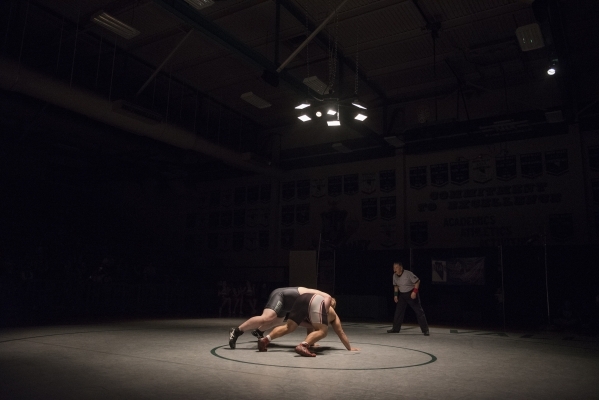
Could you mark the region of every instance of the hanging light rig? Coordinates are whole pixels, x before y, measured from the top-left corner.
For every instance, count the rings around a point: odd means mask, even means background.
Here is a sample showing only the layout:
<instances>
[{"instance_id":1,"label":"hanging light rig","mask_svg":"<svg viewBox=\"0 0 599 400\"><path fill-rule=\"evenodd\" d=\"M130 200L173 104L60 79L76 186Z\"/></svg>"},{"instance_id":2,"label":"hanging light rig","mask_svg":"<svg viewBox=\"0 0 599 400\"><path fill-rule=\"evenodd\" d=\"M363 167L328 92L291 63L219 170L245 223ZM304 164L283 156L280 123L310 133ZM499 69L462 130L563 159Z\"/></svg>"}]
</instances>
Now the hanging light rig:
<instances>
[{"instance_id":1,"label":"hanging light rig","mask_svg":"<svg viewBox=\"0 0 599 400\"><path fill-rule=\"evenodd\" d=\"M357 28L356 31L356 58L355 81L355 98L353 102L352 100L352 105L356 107L361 110L366 110L367 106L363 103L359 101L358 97L359 75L359 33ZM354 118L359 121L364 121L367 117L366 113L358 111Z\"/></svg>"},{"instance_id":2,"label":"hanging light rig","mask_svg":"<svg viewBox=\"0 0 599 400\"><path fill-rule=\"evenodd\" d=\"M327 94L332 92L333 85L337 66L338 24L338 11L348 0L344 0L333 12L317 30L311 34L308 38L295 52L308 45L309 40L313 38L317 32L321 30L332 17L336 18L334 35L335 40L334 44L331 44L329 34L329 85L324 84L314 76L304 79L304 83L320 94ZM341 126L340 115L340 110L341 106L338 98L315 99L325 104L313 108L310 112L314 101L304 100L296 105L295 109L301 111L297 118L306 123L314 118L321 118L324 116L328 126ZM357 99L359 74L358 65L358 45L356 45L356 78L355 89L356 99L351 103L361 110L365 110L368 108ZM364 111L360 111L353 117L358 121L363 121L368 117ZM320 82L322 87L315 87L313 80ZM309 55L307 57L308 74L309 76ZM285 66L282 64L279 70ZM358 40L358 34L356 40Z\"/></svg>"}]
</instances>

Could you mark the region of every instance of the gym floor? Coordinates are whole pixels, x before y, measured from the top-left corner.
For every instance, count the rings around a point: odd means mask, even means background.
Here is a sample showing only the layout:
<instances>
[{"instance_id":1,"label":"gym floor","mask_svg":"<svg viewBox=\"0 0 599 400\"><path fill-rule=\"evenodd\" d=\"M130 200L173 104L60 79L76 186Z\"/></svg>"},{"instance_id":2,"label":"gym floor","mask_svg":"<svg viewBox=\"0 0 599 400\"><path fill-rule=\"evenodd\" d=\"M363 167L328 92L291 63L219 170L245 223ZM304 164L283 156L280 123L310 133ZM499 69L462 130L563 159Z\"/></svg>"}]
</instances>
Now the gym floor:
<instances>
[{"instance_id":1,"label":"gym floor","mask_svg":"<svg viewBox=\"0 0 599 400\"><path fill-rule=\"evenodd\" d=\"M303 329L273 341L265 353L258 352L256 340L248 331L239 338L235 351L228 347L228 329L241 323L242 319L208 319L148 320L95 324L0 329L0 399L257 399L407 399L555 399L599 399L599 336L587 334L544 332L504 332L431 326L430 337L425 337L416 325L405 325L400 334L387 334L390 324L343 322L344 329L357 352L347 352L332 330L316 350L317 358L305 358L295 354L294 347L306 336Z\"/></svg>"}]
</instances>

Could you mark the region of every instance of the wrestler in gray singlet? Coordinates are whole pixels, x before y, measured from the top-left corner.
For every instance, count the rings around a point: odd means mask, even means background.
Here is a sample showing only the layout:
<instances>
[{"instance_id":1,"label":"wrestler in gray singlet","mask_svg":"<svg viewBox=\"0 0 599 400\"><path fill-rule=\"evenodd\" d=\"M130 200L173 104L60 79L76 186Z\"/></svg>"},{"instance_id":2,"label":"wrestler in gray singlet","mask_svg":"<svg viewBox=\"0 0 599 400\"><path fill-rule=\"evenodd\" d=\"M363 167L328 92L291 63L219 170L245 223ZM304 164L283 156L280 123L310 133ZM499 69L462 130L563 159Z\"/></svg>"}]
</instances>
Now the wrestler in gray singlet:
<instances>
[{"instance_id":1,"label":"wrestler in gray singlet","mask_svg":"<svg viewBox=\"0 0 599 400\"><path fill-rule=\"evenodd\" d=\"M296 299L300 296L299 292L298 287L287 287L285 288L279 288L272 291L266 304L264 307L270 309L274 310L279 318L285 317L287 313L291 310Z\"/></svg>"}]
</instances>

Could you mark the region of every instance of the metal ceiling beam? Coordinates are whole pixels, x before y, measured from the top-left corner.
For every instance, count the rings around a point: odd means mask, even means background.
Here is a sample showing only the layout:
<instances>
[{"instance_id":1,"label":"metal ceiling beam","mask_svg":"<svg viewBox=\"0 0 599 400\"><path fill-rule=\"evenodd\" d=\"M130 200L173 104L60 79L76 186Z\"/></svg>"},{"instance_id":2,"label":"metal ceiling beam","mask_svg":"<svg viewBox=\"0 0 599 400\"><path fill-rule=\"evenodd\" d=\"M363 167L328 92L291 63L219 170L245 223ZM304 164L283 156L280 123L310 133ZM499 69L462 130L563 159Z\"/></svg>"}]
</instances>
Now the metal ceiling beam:
<instances>
[{"instance_id":1,"label":"metal ceiling beam","mask_svg":"<svg viewBox=\"0 0 599 400\"><path fill-rule=\"evenodd\" d=\"M211 21L209 21L183 0L155 0L153 1L169 12L176 16L214 41L230 51L240 56L248 62L271 73L276 73L277 68L276 64L238 40L238 39ZM318 99L324 99L319 94L309 88L297 79L284 71L277 75L299 94L305 97L312 97ZM363 124L352 124L357 132L363 135L374 139L383 146L388 147L388 143L385 142L379 134ZM283 6L286 0L281 0Z\"/></svg>"},{"instance_id":2,"label":"metal ceiling beam","mask_svg":"<svg viewBox=\"0 0 599 400\"><path fill-rule=\"evenodd\" d=\"M296 50L276 69L279 74L291 60L292 61L306 45L316 37L320 31L325 28L328 23L332 18L338 14L338 12L348 0L344 0L320 25L316 28Z\"/></svg>"},{"instance_id":3,"label":"metal ceiling beam","mask_svg":"<svg viewBox=\"0 0 599 400\"><path fill-rule=\"evenodd\" d=\"M296 20L303 24L306 24L308 29L312 31L316 30L316 24L313 22L307 19L306 15L299 9L295 5L291 0L277 0ZM383 99L383 102L387 102L388 98L386 94L382 89L372 82L370 82L364 72L358 70L358 77L373 91L380 97ZM349 68L355 71L356 69L356 64L343 53L339 48L337 51L337 56L338 60ZM320 31L315 38L315 42L322 48L328 50L328 36Z\"/></svg>"},{"instance_id":4,"label":"metal ceiling beam","mask_svg":"<svg viewBox=\"0 0 599 400\"><path fill-rule=\"evenodd\" d=\"M275 64L260 53L249 47L228 32L224 30L216 24L204 17L191 6L183 0L154 0L154 2L170 13L176 16L212 40L240 57L249 63L262 69L274 73L278 67ZM303 96L321 98L321 96L304 85L288 74L284 72L279 74L280 78Z\"/></svg>"},{"instance_id":5,"label":"metal ceiling beam","mask_svg":"<svg viewBox=\"0 0 599 400\"><path fill-rule=\"evenodd\" d=\"M115 108L115 103L83 90L68 85L31 70L12 60L0 58L0 89L23 94L80 114L95 120L126 131L187 150L191 150L221 161L237 168L272 176L282 176L284 171L268 165L258 165L247 162L240 153L211 142L192 132L167 123L149 121L132 113L126 113Z\"/></svg>"}]
</instances>

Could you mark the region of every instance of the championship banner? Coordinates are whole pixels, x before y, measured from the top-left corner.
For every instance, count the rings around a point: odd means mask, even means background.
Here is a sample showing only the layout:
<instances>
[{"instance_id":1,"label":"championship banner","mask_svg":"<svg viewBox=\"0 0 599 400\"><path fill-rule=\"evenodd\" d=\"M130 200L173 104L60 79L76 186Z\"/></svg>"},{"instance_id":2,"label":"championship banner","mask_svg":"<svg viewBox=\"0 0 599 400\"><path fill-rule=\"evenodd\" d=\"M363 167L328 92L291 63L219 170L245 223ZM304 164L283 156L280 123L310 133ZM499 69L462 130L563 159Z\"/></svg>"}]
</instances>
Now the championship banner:
<instances>
[{"instance_id":1,"label":"championship banner","mask_svg":"<svg viewBox=\"0 0 599 400\"><path fill-rule=\"evenodd\" d=\"M228 190L223 190L222 189L220 203L221 201L221 206L226 207L231 207L233 203L233 191L230 189L226 189Z\"/></svg>"},{"instance_id":2,"label":"championship banner","mask_svg":"<svg viewBox=\"0 0 599 400\"><path fill-rule=\"evenodd\" d=\"M244 204L246 199L246 188L244 187L239 187L234 189L234 202L235 206L239 206Z\"/></svg>"},{"instance_id":3,"label":"championship banner","mask_svg":"<svg viewBox=\"0 0 599 400\"><path fill-rule=\"evenodd\" d=\"M269 242L270 238L269 231L267 230L262 230L261 232L260 230L258 234L259 238L259 246L261 250L267 250L269 247Z\"/></svg>"},{"instance_id":4,"label":"championship banner","mask_svg":"<svg viewBox=\"0 0 599 400\"><path fill-rule=\"evenodd\" d=\"M247 204L255 204L258 202L260 195L260 187L257 185L253 186L251 186L247 188Z\"/></svg>"},{"instance_id":5,"label":"championship banner","mask_svg":"<svg viewBox=\"0 0 599 400\"><path fill-rule=\"evenodd\" d=\"M395 170L385 170L379 172L380 190L387 193L395 190L396 186L396 175Z\"/></svg>"},{"instance_id":6,"label":"championship banner","mask_svg":"<svg viewBox=\"0 0 599 400\"><path fill-rule=\"evenodd\" d=\"M517 174L517 159L515 155L503 155L495 159L496 167L496 173L497 179L503 181L507 181L515 178Z\"/></svg>"},{"instance_id":7,"label":"championship banner","mask_svg":"<svg viewBox=\"0 0 599 400\"><path fill-rule=\"evenodd\" d=\"M302 180L298 180L296 184L297 196L298 200L304 200L308 199L310 195L310 191L311 187L310 180L306 179Z\"/></svg>"},{"instance_id":8,"label":"championship banner","mask_svg":"<svg viewBox=\"0 0 599 400\"><path fill-rule=\"evenodd\" d=\"M407 193L405 207L411 244L430 248L516 246L525 245L529 239L540 231L546 232L547 244L584 244L589 233L587 210L599 211L599 173L582 173L587 150L576 148L580 145L564 134L549 143L530 139L512 142L508 154L505 149L497 150L484 146L475 146L465 149L451 149L430 154L407 155L406 170L415 172L418 167L428 165L431 172L431 184L418 190L411 189ZM594 133L583 140L585 144L596 147L599 142L599 136ZM444 163L449 165L449 184L441 186L445 178ZM572 157L579 153L584 157Z\"/></svg>"},{"instance_id":9,"label":"championship banner","mask_svg":"<svg viewBox=\"0 0 599 400\"><path fill-rule=\"evenodd\" d=\"M244 245L245 249L249 251L253 251L257 249L258 243L258 237L257 232L253 231L249 232L245 232Z\"/></svg>"},{"instance_id":10,"label":"championship banner","mask_svg":"<svg viewBox=\"0 0 599 400\"><path fill-rule=\"evenodd\" d=\"M234 210L233 219L233 226L237 228L242 227L245 225L245 220L246 210L244 209L236 209L238 210Z\"/></svg>"},{"instance_id":11,"label":"championship banner","mask_svg":"<svg viewBox=\"0 0 599 400\"><path fill-rule=\"evenodd\" d=\"M376 174L374 173L363 173L361 176L361 192L364 194L371 194L375 192L377 187L377 181Z\"/></svg>"},{"instance_id":12,"label":"championship banner","mask_svg":"<svg viewBox=\"0 0 599 400\"><path fill-rule=\"evenodd\" d=\"M485 257L473 257L469 258L454 258L443 260L432 260L432 284L461 285L485 285L485 279L484 275L485 265Z\"/></svg>"},{"instance_id":13,"label":"championship banner","mask_svg":"<svg viewBox=\"0 0 599 400\"><path fill-rule=\"evenodd\" d=\"M296 207L296 220L298 224L302 225L306 225L309 223L310 219L310 204L308 203L306 204L297 204Z\"/></svg>"},{"instance_id":14,"label":"championship banner","mask_svg":"<svg viewBox=\"0 0 599 400\"><path fill-rule=\"evenodd\" d=\"M197 204L199 209L205 209L209 207L209 200L210 196L208 194L204 193L200 194L199 194L197 198Z\"/></svg>"},{"instance_id":15,"label":"championship banner","mask_svg":"<svg viewBox=\"0 0 599 400\"><path fill-rule=\"evenodd\" d=\"M212 208L216 208L220 206L220 198L221 194L220 190L215 190L210 193L209 206Z\"/></svg>"},{"instance_id":16,"label":"championship banner","mask_svg":"<svg viewBox=\"0 0 599 400\"><path fill-rule=\"evenodd\" d=\"M346 195L353 195L358 193L359 191L359 178L358 174L348 174L343 177L343 181L344 193Z\"/></svg>"},{"instance_id":17,"label":"championship banner","mask_svg":"<svg viewBox=\"0 0 599 400\"><path fill-rule=\"evenodd\" d=\"M289 201L295 198L295 181L290 181L292 182L284 182L281 184L282 200L285 201Z\"/></svg>"},{"instance_id":18,"label":"championship banner","mask_svg":"<svg viewBox=\"0 0 599 400\"><path fill-rule=\"evenodd\" d=\"M419 189L423 188L427 186L427 166L418 166L410 168L409 173L409 177L410 187L415 189Z\"/></svg>"},{"instance_id":19,"label":"championship banner","mask_svg":"<svg viewBox=\"0 0 599 400\"><path fill-rule=\"evenodd\" d=\"M328 178L328 195L331 197L336 197L341 195L343 191L343 177L341 176L332 176Z\"/></svg>"},{"instance_id":20,"label":"championship banner","mask_svg":"<svg viewBox=\"0 0 599 400\"><path fill-rule=\"evenodd\" d=\"M327 193L327 180L324 178L315 178L317 179L312 179L311 186L311 196L316 198L320 198L325 196Z\"/></svg>"},{"instance_id":21,"label":"championship banner","mask_svg":"<svg viewBox=\"0 0 599 400\"><path fill-rule=\"evenodd\" d=\"M436 164L430 165L431 177L431 185L438 187L444 186L448 183L449 179L449 169L447 163Z\"/></svg>"},{"instance_id":22,"label":"championship banner","mask_svg":"<svg viewBox=\"0 0 599 400\"><path fill-rule=\"evenodd\" d=\"M260 201L263 203L270 203L271 199L271 184L262 184L260 188Z\"/></svg>"},{"instance_id":23,"label":"championship banner","mask_svg":"<svg viewBox=\"0 0 599 400\"><path fill-rule=\"evenodd\" d=\"M233 219L233 215L231 210L226 210L222 212L221 211L220 220L220 227L223 228L230 228L232 225Z\"/></svg>"},{"instance_id":24,"label":"championship banner","mask_svg":"<svg viewBox=\"0 0 599 400\"><path fill-rule=\"evenodd\" d=\"M282 229L281 232L280 241L281 239L280 245L281 249L290 249L293 247L294 241L294 230L292 229Z\"/></svg>"},{"instance_id":25,"label":"championship banner","mask_svg":"<svg viewBox=\"0 0 599 400\"><path fill-rule=\"evenodd\" d=\"M262 227L268 227L270 224L270 220L271 210L268 208L264 208L259 211L258 225Z\"/></svg>"},{"instance_id":26,"label":"championship banner","mask_svg":"<svg viewBox=\"0 0 599 400\"><path fill-rule=\"evenodd\" d=\"M236 231L238 232L233 232L232 238L231 249L234 251L241 251L243 250L244 242L244 232Z\"/></svg>"}]
</instances>

